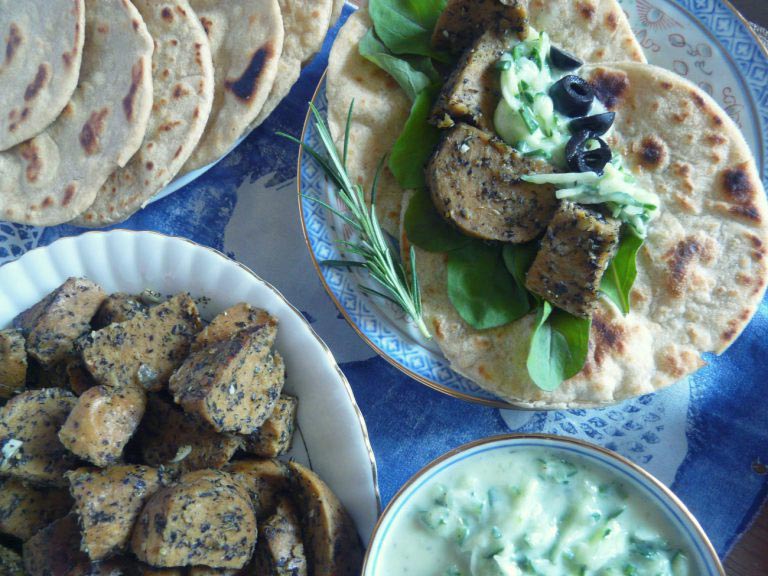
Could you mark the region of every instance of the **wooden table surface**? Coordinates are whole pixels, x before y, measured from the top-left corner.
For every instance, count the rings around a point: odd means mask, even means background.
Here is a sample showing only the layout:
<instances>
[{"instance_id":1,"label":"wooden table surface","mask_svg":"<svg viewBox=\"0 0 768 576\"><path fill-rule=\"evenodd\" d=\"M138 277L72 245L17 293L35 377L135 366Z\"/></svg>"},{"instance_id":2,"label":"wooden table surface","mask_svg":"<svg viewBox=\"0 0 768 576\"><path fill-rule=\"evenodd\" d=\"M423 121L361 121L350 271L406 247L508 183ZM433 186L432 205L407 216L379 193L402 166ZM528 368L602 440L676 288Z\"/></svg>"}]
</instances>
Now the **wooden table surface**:
<instances>
[{"instance_id":1,"label":"wooden table surface","mask_svg":"<svg viewBox=\"0 0 768 576\"><path fill-rule=\"evenodd\" d=\"M755 522L750 529L735 546L725 562L725 568L728 576L768 576L768 504L763 509ZM738 9L749 20L768 28L768 0L731 0L732 5ZM356 4L365 4L367 0L351 0Z\"/></svg>"}]
</instances>

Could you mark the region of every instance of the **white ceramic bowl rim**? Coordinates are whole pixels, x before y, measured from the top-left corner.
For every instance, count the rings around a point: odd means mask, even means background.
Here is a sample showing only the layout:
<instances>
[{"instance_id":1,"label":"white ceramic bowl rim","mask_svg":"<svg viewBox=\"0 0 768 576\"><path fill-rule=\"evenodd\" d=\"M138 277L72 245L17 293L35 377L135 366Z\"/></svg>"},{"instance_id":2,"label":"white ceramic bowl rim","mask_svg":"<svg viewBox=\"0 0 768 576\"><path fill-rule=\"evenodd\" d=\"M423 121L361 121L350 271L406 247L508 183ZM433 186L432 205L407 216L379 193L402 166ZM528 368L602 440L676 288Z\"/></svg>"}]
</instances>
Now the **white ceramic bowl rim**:
<instances>
[{"instance_id":1,"label":"white ceramic bowl rim","mask_svg":"<svg viewBox=\"0 0 768 576\"><path fill-rule=\"evenodd\" d=\"M363 576L372 576L383 544L395 519L412 497L438 474L458 463L481 454L505 448L545 448L576 454L581 458L596 462L609 469L622 480L631 483L643 497L651 499L655 505L677 520L677 529L684 533L688 541L693 544L696 557L708 570L708 574L726 575L717 553L697 520L684 504L672 491L644 469L613 451L576 439L546 434L504 434L485 438L464 444L440 456L415 473L401 488L386 507L374 529L363 567Z\"/></svg>"}]
</instances>

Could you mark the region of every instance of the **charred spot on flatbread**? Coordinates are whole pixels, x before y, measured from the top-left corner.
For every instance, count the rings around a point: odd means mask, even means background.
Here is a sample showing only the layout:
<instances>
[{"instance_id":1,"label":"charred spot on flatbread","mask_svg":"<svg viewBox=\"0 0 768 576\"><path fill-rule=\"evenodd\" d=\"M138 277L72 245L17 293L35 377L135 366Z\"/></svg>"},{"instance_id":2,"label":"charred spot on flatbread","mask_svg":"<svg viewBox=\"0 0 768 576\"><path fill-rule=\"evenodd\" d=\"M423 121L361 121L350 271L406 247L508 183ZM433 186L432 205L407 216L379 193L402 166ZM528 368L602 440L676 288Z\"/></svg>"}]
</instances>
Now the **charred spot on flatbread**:
<instances>
[{"instance_id":1,"label":"charred spot on flatbread","mask_svg":"<svg viewBox=\"0 0 768 576\"><path fill-rule=\"evenodd\" d=\"M757 185L753 181L749 171L748 172L746 163L724 170L721 177L722 194L728 201L732 203L728 208L728 212L735 216L755 222L761 222L761 214L754 202L757 192Z\"/></svg>"},{"instance_id":2,"label":"charred spot on flatbread","mask_svg":"<svg viewBox=\"0 0 768 576\"><path fill-rule=\"evenodd\" d=\"M66 188L62 200L62 205L65 206L69 204L74 197L77 189L75 183L70 183Z\"/></svg>"},{"instance_id":3,"label":"charred spot on flatbread","mask_svg":"<svg viewBox=\"0 0 768 576\"><path fill-rule=\"evenodd\" d=\"M5 63L8 64L12 61L16 52L22 41L21 32L16 24L11 23L8 36L6 40Z\"/></svg>"},{"instance_id":4,"label":"charred spot on flatbread","mask_svg":"<svg viewBox=\"0 0 768 576\"><path fill-rule=\"evenodd\" d=\"M676 298L682 297L690 284L693 269L697 262L707 263L711 262L714 256L714 247L711 240L705 237L687 236L666 252L663 258L666 264L668 273L667 280L667 287L670 294Z\"/></svg>"},{"instance_id":5,"label":"charred spot on flatbread","mask_svg":"<svg viewBox=\"0 0 768 576\"><path fill-rule=\"evenodd\" d=\"M39 150L34 140L35 139L19 144L20 154L26 163L25 174L27 182L32 183L36 182L40 174L42 167L42 163L39 154Z\"/></svg>"},{"instance_id":6,"label":"charred spot on flatbread","mask_svg":"<svg viewBox=\"0 0 768 576\"><path fill-rule=\"evenodd\" d=\"M591 20L594 16L596 9L594 5L590 2L585 1L577 2L577 7L578 11L582 18L586 20Z\"/></svg>"},{"instance_id":7,"label":"charred spot on flatbread","mask_svg":"<svg viewBox=\"0 0 768 576\"><path fill-rule=\"evenodd\" d=\"M592 75L589 81L592 86L599 101L603 103L609 110L614 110L619 102L630 88L630 84L628 76L624 71L618 70L610 70L602 68L598 68Z\"/></svg>"},{"instance_id":8,"label":"charred spot on flatbread","mask_svg":"<svg viewBox=\"0 0 768 576\"><path fill-rule=\"evenodd\" d=\"M261 78L265 61L272 56L274 52L274 48L270 42L253 54L246 69L240 77L234 80L225 80L225 87L239 99L248 102L253 98Z\"/></svg>"},{"instance_id":9,"label":"charred spot on flatbread","mask_svg":"<svg viewBox=\"0 0 768 576\"><path fill-rule=\"evenodd\" d=\"M42 88L43 88L50 77L50 66L44 63L39 66L34 79L31 83L27 85L24 95L24 100L27 102L36 98Z\"/></svg>"},{"instance_id":10,"label":"charred spot on flatbread","mask_svg":"<svg viewBox=\"0 0 768 576\"><path fill-rule=\"evenodd\" d=\"M668 156L667 148L664 142L656 136L652 135L642 139L637 155L639 164L644 168L648 170L656 170L660 168L666 163Z\"/></svg>"},{"instance_id":11,"label":"charred spot on flatbread","mask_svg":"<svg viewBox=\"0 0 768 576\"><path fill-rule=\"evenodd\" d=\"M144 67L144 62L142 58L136 62L132 68L132 78L128 93L123 99L122 102L123 110L126 118L130 121L133 119L134 113L136 95L139 88L143 83Z\"/></svg>"},{"instance_id":12,"label":"charred spot on flatbread","mask_svg":"<svg viewBox=\"0 0 768 576\"><path fill-rule=\"evenodd\" d=\"M109 113L108 108L104 108L99 111L93 112L82 128L79 138L80 144L87 155L92 155L99 151L99 141L104 129L105 120Z\"/></svg>"},{"instance_id":13,"label":"charred spot on flatbread","mask_svg":"<svg viewBox=\"0 0 768 576\"><path fill-rule=\"evenodd\" d=\"M605 358L616 353L623 353L625 348L625 342L626 338L625 329L622 325L616 323L612 323L610 319L598 312L595 312L592 318L592 327L590 345L595 363L598 367L602 365Z\"/></svg>"}]
</instances>

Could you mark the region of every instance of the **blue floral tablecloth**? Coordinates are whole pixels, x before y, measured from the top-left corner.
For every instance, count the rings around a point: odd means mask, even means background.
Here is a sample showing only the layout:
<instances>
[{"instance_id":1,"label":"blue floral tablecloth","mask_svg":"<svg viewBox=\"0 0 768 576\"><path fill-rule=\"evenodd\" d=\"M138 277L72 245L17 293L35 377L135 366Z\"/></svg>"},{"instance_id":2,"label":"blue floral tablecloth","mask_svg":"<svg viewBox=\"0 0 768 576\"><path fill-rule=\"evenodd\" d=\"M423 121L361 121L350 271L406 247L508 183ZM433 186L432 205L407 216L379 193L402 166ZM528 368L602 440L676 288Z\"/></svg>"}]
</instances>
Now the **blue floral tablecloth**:
<instances>
[{"instance_id":1,"label":"blue floral tablecloth","mask_svg":"<svg viewBox=\"0 0 768 576\"><path fill-rule=\"evenodd\" d=\"M217 249L246 264L285 294L303 313L330 346L352 386L366 420L378 464L381 493L385 505L409 476L438 455L467 441L504 432L545 432L577 437L614 449L646 468L673 489L699 519L719 553L723 556L755 515L768 490L768 395L766 385L768 320L765 302L744 334L723 357L708 357L708 367L665 391L601 410L573 410L549 413L504 411L467 403L443 395L413 381L378 356L351 329L325 293L310 260L299 221L296 184L297 147L273 135L278 130L300 134L309 101L327 63L327 54L338 26L331 33L321 54L304 70L300 81L273 115L215 168L181 191L151 205L119 227L137 230L152 230L185 237ZM36 246L47 245L58 238L83 232L69 225L43 229L0 223L0 264Z\"/></svg>"}]
</instances>

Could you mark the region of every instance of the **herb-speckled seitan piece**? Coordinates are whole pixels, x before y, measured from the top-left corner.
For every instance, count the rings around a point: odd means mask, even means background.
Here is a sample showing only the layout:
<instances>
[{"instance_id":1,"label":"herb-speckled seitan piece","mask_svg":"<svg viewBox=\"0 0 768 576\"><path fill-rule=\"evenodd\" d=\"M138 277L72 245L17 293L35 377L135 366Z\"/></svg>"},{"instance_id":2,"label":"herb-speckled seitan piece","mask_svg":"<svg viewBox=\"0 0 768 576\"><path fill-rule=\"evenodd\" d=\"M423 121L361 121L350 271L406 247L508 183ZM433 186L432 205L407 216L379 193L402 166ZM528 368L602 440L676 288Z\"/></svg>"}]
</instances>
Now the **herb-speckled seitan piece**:
<instances>
[{"instance_id":1,"label":"herb-speckled seitan piece","mask_svg":"<svg viewBox=\"0 0 768 576\"><path fill-rule=\"evenodd\" d=\"M265 518L273 513L277 505L279 493L289 490L291 475L287 465L279 460L271 459L258 460L240 460L229 463L224 469L232 475L247 491L251 499L257 519Z\"/></svg>"},{"instance_id":2,"label":"herb-speckled seitan piece","mask_svg":"<svg viewBox=\"0 0 768 576\"><path fill-rule=\"evenodd\" d=\"M16 396L0 409L0 474L7 475L43 484L66 485L62 474L76 466L78 461L75 455L68 452L59 440L57 433L77 401L76 397L69 391L57 388L27 391Z\"/></svg>"},{"instance_id":3,"label":"herb-speckled seitan piece","mask_svg":"<svg viewBox=\"0 0 768 576\"><path fill-rule=\"evenodd\" d=\"M494 25L511 32L522 32L525 28L528 16L526 7L527 3L519 0L448 0L436 23L431 40L433 46L438 49L458 53L469 47L475 38Z\"/></svg>"},{"instance_id":4,"label":"herb-speckled seitan piece","mask_svg":"<svg viewBox=\"0 0 768 576\"><path fill-rule=\"evenodd\" d=\"M254 558L254 573L272 576L308 576L308 566L301 531L300 523L294 505L287 497L282 497L277 506L275 513L259 525L257 545Z\"/></svg>"},{"instance_id":5,"label":"herb-speckled seitan piece","mask_svg":"<svg viewBox=\"0 0 768 576\"><path fill-rule=\"evenodd\" d=\"M238 303L217 315L197 336L193 345L193 350L197 351L208 346L213 343L230 339L240 332L246 330L250 331L259 330L261 335L264 339L264 345L268 349L272 347L277 334L278 320L265 310L254 307L246 303Z\"/></svg>"},{"instance_id":6,"label":"herb-speckled seitan piece","mask_svg":"<svg viewBox=\"0 0 768 576\"><path fill-rule=\"evenodd\" d=\"M526 288L558 307L576 316L583 317L590 316L597 302L601 280L614 253L619 239L620 221L606 217L597 212L570 202L563 201L549 224L537 255L527 274Z\"/></svg>"},{"instance_id":7,"label":"herb-speckled seitan piece","mask_svg":"<svg viewBox=\"0 0 768 576\"><path fill-rule=\"evenodd\" d=\"M130 385L116 389L101 386L96 386L87 390L78 398L77 403L69 415L59 433L60 441L69 451L98 466L103 467L116 463L121 457L123 449L140 423L146 409L146 391L135 385Z\"/></svg>"},{"instance_id":8,"label":"herb-speckled seitan piece","mask_svg":"<svg viewBox=\"0 0 768 576\"><path fill-rule=\"evenodd\" d=\"M106 327L113 323L118 323L128 321L138 314L146 311L148 307L140 300L139 296L122 293L115 293L110 295L103 301L91 322L93 329L98 330Z\"/></svg>"},{"instance_id":9,"label":"herb-speckled seitan piece","mask_svg":"<svg viewBox=\"0 0 768 576\"><path fill-rule=\"evenodd\" d=\"M127 548L135 521L147 499L161 487L164 479L162 471L147 466L133 465L120 465L104 469L82 468L67 473L71 493L75 501L74 511L78 514L82 533L81 549L93 560L102 560Z\"/></svg>"},{"instance_id":10,"label":"herb-speckled seitan piece","mask_svg":"<svg viewBox=\"0 0 768 576\"><path fill-rule=\"evenodd\" d=\"M175 405L154 394L149 394L147 411L137 433L137 440L145 463L154 466L164 465L184 471L197 470L205 468L220 468L228 462L241 445L242 440L238 437L217 432L191 415L185 413Z\"/></svg>"},{"instance_id":11,"label":"herb-speckled seitan piece","mask_svg":"<svg viewBox=\"0 0 768 576\"><path fill-rule=\"evenodd\" d=\"M302 524L303 538L306 553L310 568L309 573L313 575L358 576L362 565L363 551L357 531L350 516L333 492L313 471L295 462L289 462L288 466L290 470L293 490L292 494L296 499Z\"/></svg>"},{"instance_id":12,"label":"herb-speckled seitan piece","mask_svg":"<svg viewBox=\"0 0 768 576\"><path fill-rule=\"evenodd\" d=\"M91 333L78 341L86 368L100 384L115 387L137 384L148 390L155 391L162 389L173 371L180 365L187 355L194 337L201 328L200 318L195 303L188 294L179 294L143 313L139 313L130 320L113 324L103 329Z\"/></svg>"},{"instance_id":13,"label":"herb-speckled seitan piece","mask_svg":"<svg viewBox=\"0 0 768 576\"><path fill-rule=\"evenodd\" d=\"M26 540L55 520L68 514L73 503L68 491L64 488L50 488L35 486L15 478L8 478L0 486L0 532L16 537L22 540Z\"/></svg>"},{"instance_id":14,"label":"herb-speckled seitan piece","mask_svg":"<svg viewBox=\"0 0 768 576\"><path fill-rule=\"evenodd\" d=\"M160 568L152 566L136 561L135 562L135 573L130 576L189 576L186 572L184 568L172 567L174 568Z\"/></svg>"},{"instance_id":15,"label":"herb-speckled seitan piece","mask_svg":"<svg viewBox=\"0 0 768 576\"><path fill-rule=\"evenodd\" d=\"M11 398L16 391L24 387L26 378L28 364L24 338L21 329L0 330L0 398Z\"/></svg>"},{"instance_id":16,"label":"herb-speckled seitan piece","mask_svg":"<svg viewBox=\"0 0 768 576\"><path fill-rule=\"evenodd\" d=\"M26 576L24 570L22 558L18 553L10 549L0 546L0 573L4 576Z\"/></svg>"},{"instance_id":17,"label":"herb-speckled seitan piece","mask_svg":"<svg viewBox=\"0 0 768 576\"><path fill-rule=\"evenodd\" d=\"M14 321L15 326L22 329L26 338L26 348L28 353L44 365L48 366L64 358L72 352L74 340L90 330L90 322L106 295L101 287L88 279L78 278L69 278L66 282L33 307L20 314Z\"/></svg>"},{"instance_id":18,"label":"herb-speckled seitan piece","mask_svg":"<svg viewBox=\"0 0 768 576\"><path fill-rule=\"evenodd\" d=\"M80 551L80 532L77 519L75 514L70 514L50 524L24 543L22 556L28 576L68 576L77 565L89 561L86 555Z\"/></svg>"},{"instance_id":19,"label":"herb-speckled seitan piece","mask_svg":"<svg viewBox=\"0 0 768 576\"><path fill-rule=\"evenodd\" d=\"M215 430L247 434L254 433L271 414L284 384L284 367L280 354L269 355L270 349L265 346L259 330L241 332L231 339L214 343L190 355L170 379L169 388L176 402L182 406L186 412L197 415L211 425Z\"/></svg>"},{"instance_id":20,"label":"herb-speckled seitan piece","mask_svg":"<svg viewBox=\"0 0 768 576\"><path fill-rule=\"evenodd\" d=\"M80 396L87 390L97 385L97 383L86 369L80 357L67 361L65 370L69 387L76 395Z\"/></svg>"},{"instance_id":21,"label":"herb-speckled seitan piece","mask_svg":"<svg viewBox=\"0 0 768 576\"><path fill-rule=\"evenodd\" d=\"M298 398L285 394L281 394L272 413L256 432L245 437L243 448L247 453L266 458L274 458L287 452L290 448L295 428L296 417L298 402Z\"/></svg>"},{"instance_id":22,"label":"herb-speckled seitan piece","mask_svg":"<svg viewBox=\"0 0 768 576\"><path fill-rule=\"evenodd\" d=\"M256 519L246 490L228 474L218 470L201 470L184 474L174 486L161 489L152 497L142 511L135 525L131 543L132 551L141 560L155 566L187 566L202 565L219 568L241 568L250 560L257 537Z\"/></svg>"}]
</instances>

